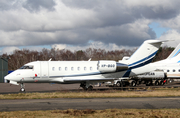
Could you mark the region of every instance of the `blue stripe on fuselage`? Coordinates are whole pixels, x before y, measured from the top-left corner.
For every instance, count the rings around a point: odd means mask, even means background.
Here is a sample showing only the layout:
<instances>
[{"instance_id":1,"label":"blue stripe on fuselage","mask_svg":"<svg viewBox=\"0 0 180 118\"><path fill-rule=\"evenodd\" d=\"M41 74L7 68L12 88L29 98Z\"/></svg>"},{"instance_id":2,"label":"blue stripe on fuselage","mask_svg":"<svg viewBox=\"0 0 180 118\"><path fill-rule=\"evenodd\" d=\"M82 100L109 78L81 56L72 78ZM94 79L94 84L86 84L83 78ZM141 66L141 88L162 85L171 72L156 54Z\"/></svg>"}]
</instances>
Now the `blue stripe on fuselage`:
<instances>
[{"instance_id":1,"label":"blue stripe on fuselage","mask_svg":"<svg viewBox=\"0 0 180 118\"><path fill-rule=\"evenodd\" d=\"M153 61L153 56L156 56L154 55L158 52L157 51L153 53L147 57L141 60L127 66L131 66L126 72L123 76L124 77L129 77L130 74L132 69L138 68L150 63L151 63L152 59ZM138 64L139 62L140 64ZM148 61L145 61L146 60ZM141 62L142 62L143 63L141 63ZM136 64L138 65L135 65ZM132 66L133 65L135 66Z\"/></svg>"},{"instance_id":2,"label":"blue stripe on fuselage","mask_svg":"<svg viewBox=\"0 0 180 118\"><path fill-rule=\"evenodd\" d=\"M127 66L132 66L136 64L141 63L143 61L147 60L152 57L155 56L156 52L157 53L157 51L153 53L147 57L144 58L139 61L133 63Z\"/></svg>"},{"instance_id":3,"label":"blue stripe on fuselage","mask_svg":"<svg viewBox=\"0 0 180 118\"><path fill-rule=\"evenodd\" d=\"M180 50L180 48L177 52L172 58L176 56L178 53L179 55Z\"/></svg>"},{"instance_id":4,"label":"blue stripe on fuselage","mask_svg":"<svg viewBox=\"0 0 180 118\"><path fill-rule=\"evenodd\" d=\"M150 62L154 59L152 57L151 59L146 61L146 62L140 64L129 68L123 76L124 77L129 77L130 74L132 69L138 68L150 63L152 63Z\"/></svg>"}]
</instances>

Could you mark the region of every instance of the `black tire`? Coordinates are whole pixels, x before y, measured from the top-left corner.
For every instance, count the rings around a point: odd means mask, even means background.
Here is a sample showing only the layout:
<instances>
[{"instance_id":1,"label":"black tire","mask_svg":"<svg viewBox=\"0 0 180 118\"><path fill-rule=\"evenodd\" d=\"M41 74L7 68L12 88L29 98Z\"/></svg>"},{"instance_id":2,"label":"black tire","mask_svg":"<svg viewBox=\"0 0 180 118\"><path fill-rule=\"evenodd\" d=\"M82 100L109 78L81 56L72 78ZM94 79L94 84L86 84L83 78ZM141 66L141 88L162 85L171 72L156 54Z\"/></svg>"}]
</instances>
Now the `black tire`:
<instances>
[{"instance_id":1,"label":"black tire","mask_svg":"<svg viewBox=\"0 0 180 118\"><path fill-rule=\"evenodd\" d=\"M151 86L152 85L152 81L147 81L146 84L146 86Z\"/></svg>"},{"instance_id":2,"label":"black tire","mask_svg":"<svg viewBox=\"0 0 180 118\"><path fill-rule=\"evenodd\" d=\"M158 86L159 85L159 81L155 81L155 86Z\"/></svg>"},{"instance_id":3,"label":"black tire","mask_svg":"<svg viewBox=\"0 0 180 118\"><path fill-rule=\"evenodd\" d=\"M137 81L132 81L131 84L132 87L135 87L137 83L135 82Z\"/></svg>"},{"instance_id":4,"label":"black tire","mask_svg":"<svg viewBox=\"0 0 180 118\"><path fill-rule=\"evenodd\" d=\"M93 86L89 86L87 90L90 91L94 90L93 89Z\"/></svg>"},{"instance_id":5,"label":"black tire","mask_svg":"<svg viewBox=\"0 0 180 118\"><path fill-rule=\"evenodd\" d=\"M25 92L25 90L26 89L22 88L21 87L20 92Z\"/></svg>"},{"instance_id":6,"label":"black tire","mask_svg":"<svg viewBox=\"0 0 180 118\"><path fill-rule=\"evenodd\" d=\"M164 84L163 80L161 80L160 83L161 86L165 85Z\"/></svg>"},{"instance_id":7,"label":"black tire","mask_svg":"<svg viewBox=\"0 0 180 118\"><path fill-rule=\"evenodd\" d=\"M116 84L116 87L121 87L122 85L122 83L118 81Z\"/></svg>"}]
</instances>

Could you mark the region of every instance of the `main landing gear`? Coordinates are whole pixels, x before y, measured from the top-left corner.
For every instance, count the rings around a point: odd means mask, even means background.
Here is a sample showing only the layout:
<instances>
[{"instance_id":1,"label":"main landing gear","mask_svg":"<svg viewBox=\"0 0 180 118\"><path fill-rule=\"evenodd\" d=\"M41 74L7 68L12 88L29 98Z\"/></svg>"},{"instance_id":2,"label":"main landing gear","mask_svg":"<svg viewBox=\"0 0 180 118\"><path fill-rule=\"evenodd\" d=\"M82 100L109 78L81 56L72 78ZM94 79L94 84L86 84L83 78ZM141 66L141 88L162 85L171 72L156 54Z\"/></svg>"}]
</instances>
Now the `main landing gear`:
<instances>
[{"instance_id":1,"label":"main landing gear","mask_svg":"<svg viewBox=\"0 0 180 118\"><path fill-rule=\"evenodd\" d=\"M21 87L20 92L25 92L25 86L22 82L21 84Z\"/></svg>"},{"instance_id":2,"label":"main landing gear","mask_svg":"<svg viewBox=\"0 0 180 118\"><path fill-rule=\"evenodd\" d=\"M89 91L93 90L93 86L88 83L82 83L81 82L80 87L82 87L84 90Z\"/></svg>"}]
</instances>

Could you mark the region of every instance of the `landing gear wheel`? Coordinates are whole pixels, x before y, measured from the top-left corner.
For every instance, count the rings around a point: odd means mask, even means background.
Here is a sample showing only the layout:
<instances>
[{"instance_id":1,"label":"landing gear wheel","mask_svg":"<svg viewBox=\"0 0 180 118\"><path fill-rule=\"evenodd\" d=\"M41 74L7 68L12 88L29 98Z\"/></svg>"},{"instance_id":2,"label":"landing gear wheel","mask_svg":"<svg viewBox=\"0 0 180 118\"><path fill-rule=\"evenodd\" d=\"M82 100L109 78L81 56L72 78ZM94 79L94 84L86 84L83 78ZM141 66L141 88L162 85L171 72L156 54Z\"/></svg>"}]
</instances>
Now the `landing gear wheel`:
<instances>
[{"instance_id":1,"label":"landing gear wheel","mask_svg":"<svg viewBox=\"0 0 180 118\"><path fill-rule=\"evenodd\" d=\"M86 85L85 83L81 83L80 86L81 88L82 86L83 90L87 90Z\"/></svg>"},{"instance_id":2,"label":"landing gear wheel","mask_svg":"<svg viewBox=\"0 0 180 118\"><path fill-rule=\"evenodd\" d=\"M122 87L122 82L117 82L116 85L118 87Z\"/></svg>"},{"instance_id":3,"label":"landing gear wheel","mask_svg":"<svg viewBox=\"0 0 180 118\"><path fill-rule=\"evenodd\" d=\"M159 84L159 82L157 81L155 81L155 86L158 86Z\"/></svg>"},{"instance_id":4,"label":"landing gear wheel","mask_svg":"<svg viewBox=\"0 0 180 118\"><path fill-rule=\"evenodd\" d=\"M161 87L162 86L164 85L164 81L162 79L160 82Z\"/></svg>"},{"instance_id":5,"label":"landing gear wheel","mask_svg":"<svg viewBox=\"0 0 180 118\"><path fill-rule=\"evenodd\" d=\"M20 92L25 92L25 90L26 89L22 88L21 87Z\"/></svg>"},{"instance_id":6,"label":"landing gear wheel","mask_svg":"<svg viewBox=\"0 0 180 118\"><path fill-rule=\"evenodd\" d=\"M152 85L152 81L147 81L146 84L146 86L151 86Z\"/></svg>"},{"instance_id":7,"label":"landing gear wheel","mask_svg":"<svg viewBox=\"0 0 180 118\"><path fill-rule=\"evenodd\" d=\"M93 89L93 86L89 86L87 90L90 91L94 90Z\"/></svg>"},{"instance_id":8,"label":"landing gear wheel","mask_svg":"<svg viewBox=\"0 0 180 118\"><path fill-rule=\"evenodd\" d=\"M131 84L132 87L135 87L136 85L136 81L132 81Z\"/></svg>"},{"instance_id":9,"label":"landing gear wheel","mask_svg":"<svg viewBox=\"0 0 180 118\"><path fill-rule=\"evenodd\" d=\"M20 92L25 92L25 86L22 82L21 84L21 87Z\"/></svg>"},{"instance_id":10,"label":"landing gear wheel","mask_svg":"<svg viewBox=\"0 0 180 118\"><path fill-rule=\"evenodd\" d=\"M82 88L84 89L82 90L87 91L87 88L85 87Z\"/></svg>"}]
</instances>

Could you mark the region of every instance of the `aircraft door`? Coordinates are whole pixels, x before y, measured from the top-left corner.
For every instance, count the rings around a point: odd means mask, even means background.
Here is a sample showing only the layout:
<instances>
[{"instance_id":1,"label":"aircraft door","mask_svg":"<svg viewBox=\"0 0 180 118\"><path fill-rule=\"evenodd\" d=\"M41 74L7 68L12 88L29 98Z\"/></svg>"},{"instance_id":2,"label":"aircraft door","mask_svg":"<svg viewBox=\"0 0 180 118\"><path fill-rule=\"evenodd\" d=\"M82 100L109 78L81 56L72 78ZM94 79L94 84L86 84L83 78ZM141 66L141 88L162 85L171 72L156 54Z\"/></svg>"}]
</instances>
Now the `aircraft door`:
<instances>
[{"instance_id":1,"label":"aircraft door","mask_svg":"<svg viewBox=\"0 0 180 118\"><path fill-rule=\"evenodd\" d=\"M49 71L48 70L49 66L48 63L50 62L45 61L40 63L40 69L41 67L40 71L41 69L40 73L41 73L40 81L46 81L49 77Z\"/></svg>"}]
</instances>

